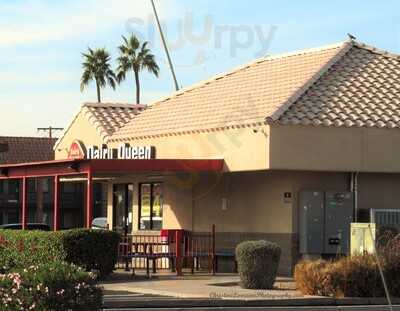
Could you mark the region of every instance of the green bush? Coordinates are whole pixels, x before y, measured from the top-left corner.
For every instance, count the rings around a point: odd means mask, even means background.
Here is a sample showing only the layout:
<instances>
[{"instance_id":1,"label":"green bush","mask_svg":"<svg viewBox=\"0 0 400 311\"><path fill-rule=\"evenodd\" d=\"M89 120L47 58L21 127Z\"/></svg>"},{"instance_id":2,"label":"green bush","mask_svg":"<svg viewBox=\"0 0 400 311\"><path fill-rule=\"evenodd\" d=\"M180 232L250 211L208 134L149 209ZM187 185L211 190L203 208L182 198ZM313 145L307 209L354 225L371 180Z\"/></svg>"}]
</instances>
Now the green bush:
<instances>
[{"instance_id":1,"label":"green bush","mask_svg":"<svg viewBox=\"0 0 400 311\"><path fill-rule=\"evenodd\" d=\"M114 268L117 259L118 245L120 238L119 234L111 231L99 230L77 229L53 232L28 231L20 230L0 230L0 272L8 270L12 268L22 268L34 265L44 264L53 261L66 261L80 266L89 271L93 269L99 270L101 275L105 275L111 273Z\"/></svg>"},{"instance_id":2,"label":"green bush","mask_svg":"<svg viewBox=\"0 0 400 311\"><path fill-rule=\"evenodd\" d=\"M245 288L258 289L271 289L275 281L279 264L281 252L281 248L276 244L268 241L261 240L259 241L246 241L239 244L236 248L236 258L238 265L238 270L241 281L241 286Z\"/></svg>"},{"instance_id":3,"label":"green bush","mask_svg":"<svg viewBox=\"0 0 400 311\"><path fill-rule=\"evenodd\" d=\"M118 245L120 241L120 235L114 231L98 230L76 229L75 230L59 231L62 237L63 248L64 248L66 255L65 260L80 266L89 271L93 269L99 270L101 275L107 275L113 271L117 260L118 250Z\"/></svg>"},{"instance_id":4,"label":"green bush","mask_svg":"<svg viewBox=\"0 0 400 311\"><path fill-rule=\"evenodd\" d=\"M0 273L10 269L19 267L22 268L54 261L61 261L65 259L65 254L61 240L58 236L51 232L15 230L0 230Z\"/></svg>"},{"instance_id":5,"label":"green bush","mask_svg":"<svg viewBox=\"0 0 400 311\"><path fill-rule=\"evenodd\" d=\"M37 266L33 266L23 269L19 269L0 275L0 310L100 310L102 303L102 290L96 284L95 278L92 274L85 272L80 268L72 264L57 262L53 262L43 265Z\"/></svg>"}]
</instances>

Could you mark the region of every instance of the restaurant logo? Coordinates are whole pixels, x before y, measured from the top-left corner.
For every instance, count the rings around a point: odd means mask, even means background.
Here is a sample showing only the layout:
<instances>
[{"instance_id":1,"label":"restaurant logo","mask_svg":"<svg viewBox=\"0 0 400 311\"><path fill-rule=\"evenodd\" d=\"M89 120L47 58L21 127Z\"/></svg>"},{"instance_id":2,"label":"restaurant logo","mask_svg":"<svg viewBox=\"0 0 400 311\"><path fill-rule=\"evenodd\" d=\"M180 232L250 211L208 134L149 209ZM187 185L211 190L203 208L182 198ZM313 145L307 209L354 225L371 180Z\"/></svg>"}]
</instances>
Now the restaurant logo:
<instances>
[{"instance_id":1,"label":"restaurant logo","mask_svg":"<svg viewBox=\"0 0 400 311\"><path fill-rule=\"evenodd\" d=\"M128 144L121 144L116 148L110 148L104 144L100 147L95 145L90 146L89 145L87 149L81 141L75 140L71 145L68 154L68 159L100 159L104 160L115 159L155 159L155 148L151 146L131 146Z\"/></svg>"},{"instance_id":2,"label":"restaurant logo","mask_svg":"<svg viewBox=\"0 0 400 311\"><path fill-rule=\"evenodd\" d=\"M108 148L107 145L102 145L101 147L95 146L89 146L87 151L86 158L89 159L153 159L155 156L155 148L151 146L131 146L128 144L121 144L116 148Z\"/></svg>"},{"instance_id":3,"label":"restaurant logo","mask_svg":"<svg viewBox=\"0 0 400 311\"><path fill-rule=\"evenodd\" d=\"M74 140L76 141L73 141L68 152L68 159L84 159L85 157L86 151L85 153L85 148L84 144L80 141L78 140Z\"/></svg>"}]
</instances>

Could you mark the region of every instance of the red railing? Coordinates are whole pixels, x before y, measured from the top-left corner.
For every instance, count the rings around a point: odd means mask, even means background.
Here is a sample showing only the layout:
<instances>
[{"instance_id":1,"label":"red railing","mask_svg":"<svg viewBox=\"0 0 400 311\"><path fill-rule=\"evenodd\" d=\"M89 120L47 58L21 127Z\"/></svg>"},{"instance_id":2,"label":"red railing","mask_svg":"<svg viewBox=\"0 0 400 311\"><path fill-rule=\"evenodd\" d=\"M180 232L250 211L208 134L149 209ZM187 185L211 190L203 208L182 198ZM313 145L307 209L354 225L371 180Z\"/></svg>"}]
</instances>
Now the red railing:
<instances>
[{"instance_id":1,"label":"red railing","mask_svg":"<svg viewBox=\"0 0 400 311\"><path fill-rule=\"evenodd\" d=\"M125 269L129 271L129 264L138 268L146 268L147 274L149 274L150 266L150 261L152 261L153 274L157 268L170 268L179 275L182 275L182 270L185 265L190 267L193 274L195 266L198 270L200 260L204 259L208 261L208 268L209 272L215 274L215 225L213 225L211 232L200 233L177 230L174 235L166 236L151 234L136 234L124 236L119 245L119 259L125 263Z\"/></svg>"}]
</instances>

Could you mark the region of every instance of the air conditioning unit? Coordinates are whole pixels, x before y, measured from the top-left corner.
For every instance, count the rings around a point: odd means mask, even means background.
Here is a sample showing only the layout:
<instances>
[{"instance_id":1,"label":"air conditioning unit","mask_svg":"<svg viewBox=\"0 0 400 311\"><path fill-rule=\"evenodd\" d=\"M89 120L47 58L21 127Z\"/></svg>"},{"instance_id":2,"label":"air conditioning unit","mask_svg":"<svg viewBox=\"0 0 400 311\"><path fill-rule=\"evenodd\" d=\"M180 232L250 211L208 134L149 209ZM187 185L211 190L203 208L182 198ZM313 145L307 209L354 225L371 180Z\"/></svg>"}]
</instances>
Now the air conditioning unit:
<instances>
[{"instance_id":1,"label":"air conditioning unit","mask_svg":"<svg viewBox=\"0 0 400 311\"><path fill-rule=\"evenodd\" d=\"M355 255L360 254L367 253L374 254L374 245L376 237L376 227L375 223L351 223L351 228L350 251L351 255Z\"/></svg>"},{"instance_id":2,"label":"air conditioning unit","mask_svg":"<svg viewBox=\"0 0 400 311\"><path fill-rule=\"evenodd\" d=\"M377 225L400 225L400 209L371 209L370 212L370 221L371 223L375 223Z\"/></svg>"}]
</instances>

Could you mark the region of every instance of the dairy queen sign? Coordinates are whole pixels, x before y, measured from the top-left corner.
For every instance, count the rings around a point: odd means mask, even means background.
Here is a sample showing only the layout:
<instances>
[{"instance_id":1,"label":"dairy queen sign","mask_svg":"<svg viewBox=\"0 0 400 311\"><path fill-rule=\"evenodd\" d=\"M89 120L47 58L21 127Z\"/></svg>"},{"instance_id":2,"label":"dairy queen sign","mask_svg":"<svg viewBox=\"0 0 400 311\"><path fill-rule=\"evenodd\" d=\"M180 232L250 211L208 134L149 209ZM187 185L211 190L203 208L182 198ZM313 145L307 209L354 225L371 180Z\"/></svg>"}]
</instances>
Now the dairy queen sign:
<instances>
[{"instance_id":1,"label":"dairy queen sign","mask_svg":"<svg viewBox=\"0 0 400 311\"><path fill-rule=\"evenodd\" d=\"M75 140L71 145L68 154L68 159L101 159L105 160L118 159L125 159L129 160L140 159L155 159L155 148L152 146L131 146L128 144L121 144L116 148L110 148L106 145L98 146L94 146L94 145L86 147L81 141Z\"/></svg>"}]
</instances>

